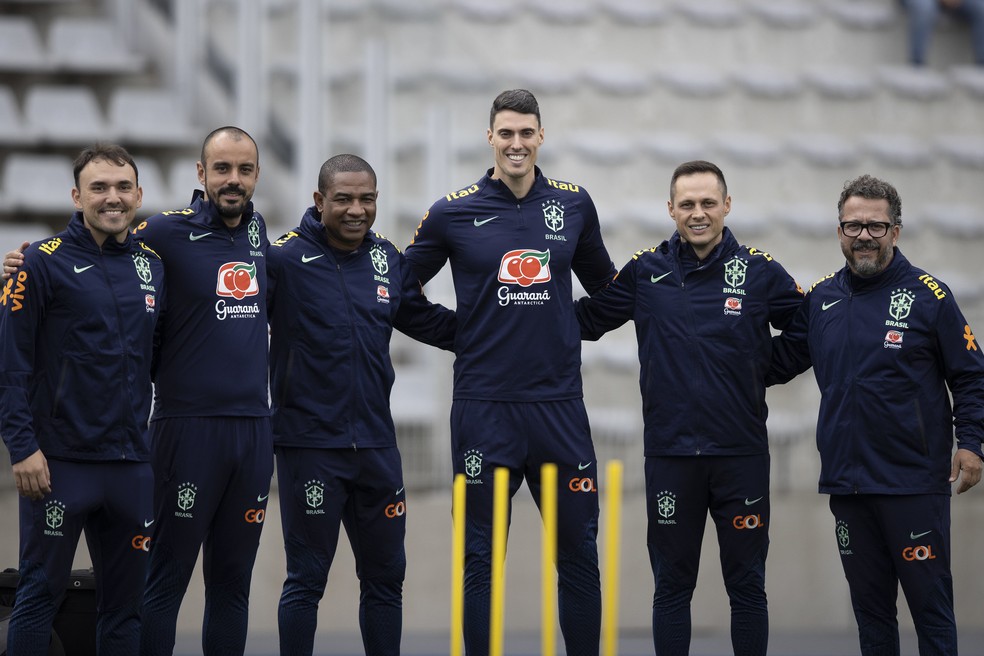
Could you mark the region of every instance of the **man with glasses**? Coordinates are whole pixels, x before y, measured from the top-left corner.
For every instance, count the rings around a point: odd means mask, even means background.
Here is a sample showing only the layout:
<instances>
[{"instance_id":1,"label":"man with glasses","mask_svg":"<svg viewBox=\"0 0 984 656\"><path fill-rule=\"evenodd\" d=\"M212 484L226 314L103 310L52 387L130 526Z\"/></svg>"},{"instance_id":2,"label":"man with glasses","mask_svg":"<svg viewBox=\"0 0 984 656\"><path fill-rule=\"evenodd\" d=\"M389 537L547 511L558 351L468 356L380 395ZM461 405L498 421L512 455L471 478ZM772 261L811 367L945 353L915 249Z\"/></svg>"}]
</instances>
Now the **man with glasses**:
<instances>
[{"instance_id":1,"label":"man with glasses","mask_svg":"<svg viewBox=\"0 0 984 656\"><path fill-rule=\"evenodd\" d=\"M838 235L847 266L815 283L790 326L775 341L769 383L785 382L813 365L821 396L816 438L821 457L819 492L829 494L841 560L850 589L863 656L900 654L896 601L900 582L915 625L921 656L953 656L958 653L950 562L950 505L951 483L959 495L977 484L981 478L984 429L984 359L981 348L948 287L936 277L912 265L896 246L902 229L900 197L893 186L867 174L847 183L840 197Z\"/></svg>"}]
</instances>

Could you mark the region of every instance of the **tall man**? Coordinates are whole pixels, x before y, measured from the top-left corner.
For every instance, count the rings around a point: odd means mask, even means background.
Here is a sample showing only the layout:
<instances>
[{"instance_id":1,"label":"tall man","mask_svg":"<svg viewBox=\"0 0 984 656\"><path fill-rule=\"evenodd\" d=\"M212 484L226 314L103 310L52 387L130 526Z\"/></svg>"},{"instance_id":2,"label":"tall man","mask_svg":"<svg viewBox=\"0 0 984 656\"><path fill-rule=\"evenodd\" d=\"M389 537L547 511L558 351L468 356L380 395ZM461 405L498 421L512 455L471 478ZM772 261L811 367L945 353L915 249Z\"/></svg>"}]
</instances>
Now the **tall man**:
<instances>
[{"instance_id":1,"label":"tall man","mask_svg":"<svg viewBox=\"0 0 984 656\"><path fill-rule=\"evenodd\" d=\"M169 313L164 322L151 430L156 488L156 532L147 584L141 654L172 654L178 611L200 551L204 546L205 611L202 632L204 654L243 654L247 633L249 588L272 476L273 457L267 389L266 232L264 220L250 203L259 174L258 151L253 138L237 127L220 127L205 138L197 173L205 191L195 190L191 206L151 217L134 231L161 255L171 282Z\"/></svg>"},{"instance_id":2,"label":"tall man","mask_svg":"<svg viewBox=\"0 0 984 656\"><path fill-rule=\"evenodd\" d=\"M514 494L524 479L539 504L541 464L558 464L558 576L560 624L570 656L599 653L601 597L596 543L598 514L597 465L582 396L579 332L572 305L572 270L589 293L598 292L616 273L602 239L595 206L583 186L546 178L535 163L544 135L537 99L527 90L512 90L501 93L492 104L487 138L495 163L480 180L435 202L421 221L406 255L422 282L427 283L449 260L456 290L459 331L455 346L454 387L451 420L453 471L467 476L464 636L467 652L473 656L488 653L493 473L498 466L510 469L510 495Z\"/></svg>"},{"instance_id":3,"label":"tall man","mask_svg":"<svg viewBox=\"0 0 984 656\"><path fill-rule=\"evenodd\" d=\"M725 585L731 604L731 635L735 656L765 656L768 642L768 615L764 581L768 547L770 462L766 427L765 374L770 363L771 328L784 329L803 300L802 290L767 252L741 245L724 223L732 203L722 171L709 161L691 161L678 166L671 177L668 209L677 231L659 246L637 252L607 289L594 297L578 300L576 311L585 339L593 339L634 319L638 342L645 430L645 463L648 521L647 541L655 583L652 620L655 652L658 656L687 656L691 637L691 601L697 580L701 546L708 511L715 524Z\"/></svg>"},{"instance_id":4,"label":"tall man","mask_svg":"<svg viewBox=\"0 0 984 656\"><path fill-rule=\"evenodd\" d=\"M22 267L7 282L0 297L0 432L9 450L20 501L20 582L7 636L7 653L16 656L47 655L53 621L66 589L79 537L84 530L96 579L97 609L97 648L103 656L131 656L139 650L140 612L153 518L153 486L147 430L151 399L151 368L155 330L163 301L165 268L156 254L128 233L143 196L132 157L120 146L100 144L82 151L74 163L73 213L66 231L27 247Z\"/></svg>"},{"instance_id":5,"label":"tall man","mask_svg":"<svg viewBox=\"0 0 984 656\"><path fill-rule=\"evenodd\" d=\"M959 495L977 484L981 478L984 429L984 360L980 346L947 285L909 262L897 246L902 227L901 199L892 184L865 174L846 184L838 200L838 237L847 265L816 283L788 329L777 339L769 382L783 382L813 366L821 397L816 437L821 459L819 491L830 495L829 505L836 521L836 537L858 627L863 656L892 656L900 653L896 600L900 582L914 622L921 656L954 656L958 653L950 563L950 495L953 482Z\"/></svg>"},{"instance_id":6,"label":"tall man","mask_svg":"<svg viewBox=\"0 0 984 656\"><path fill-rule=\"evenodd\" d=\"M287 570L279 611L281 656L312 655L319 605L337 545L340 525L344 524L354 554L361 590L359 616L366 656L394 656L400 653L402 618L402 588L406 566L404 543L407 507L400 458L389 402L395 375L388 351L393 327L421 341L450 350L454 342L455 318L452 312L427 301L403 254L392 243L370 230L376 217L377 185L375 173L366 161L354 155L337 155L322 164L313 203L297 226L269 248L271 351L271 380L274 430Z\"/></svg>"}]
</instances>

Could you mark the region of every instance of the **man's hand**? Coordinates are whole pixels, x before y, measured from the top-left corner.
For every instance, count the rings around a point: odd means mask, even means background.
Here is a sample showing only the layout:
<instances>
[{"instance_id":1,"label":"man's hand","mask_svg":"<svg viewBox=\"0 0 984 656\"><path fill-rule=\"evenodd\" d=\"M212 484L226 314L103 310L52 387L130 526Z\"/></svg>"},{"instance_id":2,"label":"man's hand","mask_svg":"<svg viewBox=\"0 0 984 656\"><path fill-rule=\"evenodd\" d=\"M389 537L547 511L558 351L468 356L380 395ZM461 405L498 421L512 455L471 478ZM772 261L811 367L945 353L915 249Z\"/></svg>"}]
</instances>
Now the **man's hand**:
<instances>
[{"instance_id":1,"label":"man's hand","mask_svg":"<svg viewBox=\"0 0 984 656\"><path fill-rule=\"evenodd\" d=\"M22 496L34 500L38 500L51 492L50 474L47 461L41 451L37 450L33 454L13 465L13 472L17 490Z\"/></svg>"},{"instance_id":2,"label":"man's hand","mask_svg":"<svg viewBox=\"0 0 984 656\"><path fill-rule=\"evenodd\" d=\"M958 449L954 455L949 482L953 483L960 480L956 490L957 494L961 494L974 486L981 480L983 463L980 457L971 451L966 449Z\"/></svg>"},{"instance_id":3,"label":"man's hand","mask_svg":"<svg viewBox=\"0 0 984 656\"><path fill-rule=\"evenodd\" d=\"M30 242L23 242L18 250L7 252L3 262L3 268L2 279L6 280L10 278L24 262L23 252L30 244Z\"/></svg>"}]
</instances>

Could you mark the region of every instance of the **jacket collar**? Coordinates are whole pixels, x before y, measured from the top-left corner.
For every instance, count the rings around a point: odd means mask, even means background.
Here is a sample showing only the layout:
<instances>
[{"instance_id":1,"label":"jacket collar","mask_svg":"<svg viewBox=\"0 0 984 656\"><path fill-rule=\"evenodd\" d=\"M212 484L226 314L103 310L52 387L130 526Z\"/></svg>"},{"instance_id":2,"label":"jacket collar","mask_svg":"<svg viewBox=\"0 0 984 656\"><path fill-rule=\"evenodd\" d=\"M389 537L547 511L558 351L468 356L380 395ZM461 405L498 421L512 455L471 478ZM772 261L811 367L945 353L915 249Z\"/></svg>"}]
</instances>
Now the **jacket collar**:
<instances>
[{"instance_id":1,"label":"jacket collar","mask_svg":"<svg viewBox=\"0 0 984 656\"><path fill-rule=\"evenodd\" d=\"M206 198L203 189L195 189L193 193L192 202L192 207L199 215L203 217L206 224L212 227L229 229L225 222L214 205ZM237 230L242 226L248 223L249 219L253 217L254 209L252 199L246 205L241 216L241 223L233 230Z\"/></svg>"},{"instance_id":2,"label":"jacket collar","mask_svg":"<svg viewBox=\"0 0 984 656\"><path fill-rule=\"evenodd\" d=\"M875 275L868 277L857 276L850 269L846 264L841 271L839 276L845 285L850 289L857 292L889 286L904 276L911 269L911 264L896 245L893 249L893 257L887 268Z\"/></svg>"},{"instance_id":3,"label":"jacket collar","mask_svg":"<svg viewBox=\"0 0 984 656\"><path fill-rule=\"evenodd\" d=\"M118 242L115 238L109 237L104 241L102 248L95 242L91 232L85 225L81 211L75 211L72 216L66 230L73 240L84 249L99 253L129 252L132 245L131 233L127 229L123 242Z\"/></svg>"}]
</instances>

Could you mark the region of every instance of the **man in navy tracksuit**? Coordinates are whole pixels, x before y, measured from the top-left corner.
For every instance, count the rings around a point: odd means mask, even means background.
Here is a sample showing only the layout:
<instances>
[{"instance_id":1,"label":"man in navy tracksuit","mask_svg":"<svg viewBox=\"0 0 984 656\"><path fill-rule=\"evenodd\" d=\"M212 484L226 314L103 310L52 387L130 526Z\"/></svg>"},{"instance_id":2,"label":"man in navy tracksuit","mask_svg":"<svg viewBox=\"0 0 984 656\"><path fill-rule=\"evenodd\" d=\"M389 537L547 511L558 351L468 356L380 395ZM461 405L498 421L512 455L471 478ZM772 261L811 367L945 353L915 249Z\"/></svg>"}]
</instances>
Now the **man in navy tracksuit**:
<instances>
[{"instance_id":1,"label":"man in navy tracksuit","mask_svg":"<svg viewBox=\"0 0 984 656\"><path fill-rule=\"evenodd\" d=\"M53 621L67 586L79 537L84 530L95 574L98 613L97 648L102 656L131 656L138 652L141 604L147 564L147 548L153 533L153 480L147 435L155 329L163 306L164 268L158 256L127 231L143 198L134 161L122 147L101 144L83 151L75 161L73 199L77 210L63 232L27 247L22 267L8 280L0 297L0 432L9 450L20 501L20 579L6 643L10 656L47 655Z\"/></svg>"},{"instance_id":2,"label":"man in navy tracksuit","mask_svg":"<svg viewBox=\"0 0 984 656\"><path fill-rule=\"evenodd\" d=\"M849 584L863 656L897 656L900 652L896 602L900 582L916 627L920 656L954 656L958 653L950 562L950 485L956 482L958 495L974 486L981 478L984 427L984 358L977 340L948 287L934 276L912 265L896 246L901 230L901 199L893 186L866 174L846 184L838 203L840 226L837 231L847 266L816 283L788 329L776 340L770 382L784 382L812 366L822 395L816 432L821 461L819 492L829 494L841 562Z\"/></svg>"},{"instance_id":3,"label":"man in navy tracksuit","mask_svg":"<svg viewBox=\"0 0 984 656\"><path fill-rule=\"evenodd\" d=\"M558 465L558 586L560 623L569 656L599 653L601 602L596 540L598 512L597 464L583 401L580 368L580 339L572 301L572 271L590 294L609 283L616 272L602 239L596 209L586 190L576 184L549 179L534 165L544 135L537 101L528 90L512 90L501 93L493 103L487 136L496 164L480 180L435 202L423 219L406 254L419 278L426 283L450 260L457 300L459 332L455 345L454 386L451 425L453 471L467 480L464 632L466 649L471 656L488 653L489 641L493 472L498 466L510 469L510 497L525 479L538 504L542 463Z\"/></svg>"},{"instance_id":4,"label":"man in navy tracksuit","mask_svg":"<svg viewBox=\"0 0 984 656\"><path fill-rule=\"evenodd\" d=\"M339 155L323 163L314 202L297 226L269 248L271 351L273 418L287 573L279 608L281 656L312 654L318 610L337 545L340 524L344 524L354 553L361 589L359 618L367 656L399 655L402 619L402 587L406 566L405 552L406 498L389 398L395 375L388 351L393 327L419 340L448 350L454 345L455 313L427 301L403 254L390 241L370 231L376 216L377 185L375 173L367 162L353 155Z\"/></svg>"},{"instance_id":5,"label":"man in navy tracksuit","mask_svg":"<svg viewBox=\"0 0 984 656\"><path fill-rule=\"evenodd\" d=\"M697 579L703 533L708 511L716 526L725 585L732 607L731 635L735 656L766 655L768 640L768 614L764 583L770 517L768 448L764 375L768 368L771 349L771 327L784 328L802 302L802 291L780 264L764 251L740 245L723 223L732 203L721 170L711 162L697 161L680 164L672 176L668 209L678 229L669 241L635 254L604 292L578 301L576 310L584 338L593 339L634 319L641 367L640 384L644 410L649 552L655 581L652 628L657 656L687 656L691 637L690 603Z\"/></svg>"},{"instance_id":6,"label":"man in navy tracksuit","mask_svg":"<svg viewBox=\"0 0 984 656\"><path fill-rule=\"evenodd\" d=\"M251 575L263 523L273 467L273 456L267 388L268 338L266 303L266 252L268 244L264 219L250 203L259 171L257 148L251 137L238 128L226 127L213 131L204 141L198 175L205 192L196 191L190 207L153 216L134 231L162 256L170 282L170 312L163 323L160 363L155 380L155 402L151 431L156 488L156 532L148 576L141 654L171 654L174 646L177 614L202 546L206 601L203 628L204 654L242 654L245 648Z\"/></svg>"}]
</instances>

